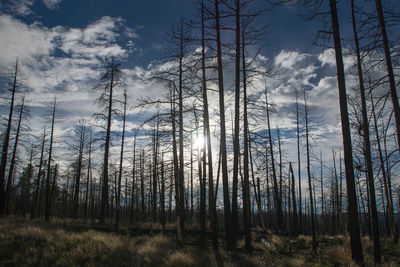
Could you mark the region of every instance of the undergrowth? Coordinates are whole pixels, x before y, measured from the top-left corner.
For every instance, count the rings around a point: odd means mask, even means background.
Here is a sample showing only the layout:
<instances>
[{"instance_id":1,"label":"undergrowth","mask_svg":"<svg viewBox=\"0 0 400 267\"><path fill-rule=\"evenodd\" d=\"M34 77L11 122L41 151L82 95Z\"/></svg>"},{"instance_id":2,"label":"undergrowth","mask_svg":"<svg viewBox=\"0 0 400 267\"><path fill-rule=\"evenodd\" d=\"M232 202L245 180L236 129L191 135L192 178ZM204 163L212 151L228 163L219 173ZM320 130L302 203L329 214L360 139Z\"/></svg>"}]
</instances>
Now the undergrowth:
<instances>
[{"instance_id":1,"label":"undergrowth","mask_svg":"<svg viewBox=\"0 0 400 267\"><path fill-rule=\"evenodd\" d=\"M49 223L38 220L27 220L17 217L0 218L0 266L356 266L351 259L349 238L345 236L319 236L318 241L318 248L316 256L311 252L311 237L304 235L296 237L279 236L254 230L252 235L254 248L252 254L244 253L244 240L238 240L238 249L235 253L224 249L214 250L210 247L203 250L195 245L178 246L173 236L161 233L139 235L131 233L132 229L127 227L117 231L108 231L103 228L93 228L77 220L53 218ZM383 259L383 266L400 266L400 246L387 239L382 241ZM366 266L373 266L373 243L367 236L362 238ZM134 227L147 227L142 224ZM154 224L153 228L158 229Z\"/></svg>"}]
</instances>

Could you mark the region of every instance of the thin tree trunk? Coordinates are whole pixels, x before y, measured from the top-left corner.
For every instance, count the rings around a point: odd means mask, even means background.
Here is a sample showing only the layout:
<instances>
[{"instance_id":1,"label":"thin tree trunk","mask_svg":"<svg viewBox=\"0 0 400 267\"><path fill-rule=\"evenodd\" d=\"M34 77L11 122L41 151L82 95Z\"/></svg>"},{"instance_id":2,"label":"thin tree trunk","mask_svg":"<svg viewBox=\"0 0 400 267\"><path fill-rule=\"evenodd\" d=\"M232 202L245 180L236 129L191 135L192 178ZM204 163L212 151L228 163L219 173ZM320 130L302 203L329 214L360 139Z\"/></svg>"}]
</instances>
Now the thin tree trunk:
<instances>
[{"instance_id":1,"label":"thin tree trunk","mask_svg":"<svg viewBox=\"0 0 400 267\"><path fill-rule=\"evenodd\" d=\"M240 135L240 47L241 43L240 38L241 34L240 29L240 0L235 0L235 54L235 105L234 132L233 147L234 157L233 166L232 189L232 217L231 221L232 233L232 244L233 248L236 248L236 238L238 227L238 206L237 202L238 194L238 172L239 168L238 164L240 155L240 141L239 143Z\"/></svg>"},{"instance_id":2,"label":"thin tree trunk","mask_svg":"<svg viewBox=\"0 0 400 267\"><path fill-rule=\"evenodd\" d=\"M164 160L164 153L162 150L161 155L161 179L160 184L161 182L160 198L160 202L161 216L160 220L163 231L165 228L166 221L165 204L165 179Z\"/></svg>"},{"instance_id":3,"label":"thin tree trunk","mask_svg":"<svg viewBox=\"0 0 400 267\"><path fill-rule=\"evenodd\" d=\"M207 85L206 75L205 54L205 33L204 0L202 0L201 5L201 38L202 56L201 60L202 68L202 89L203 103L204 135L206 136L207 146L208 169L209 189L209 213L211 221L212 236L212 240L213 248L216 249L218 248L218 239L217 218L214 194L213 168L212 151L211 136L209 118L208 102ZM204 176L205 178L206 152L205 148L203 153L204 171Z\"/></svg>"},{"instance_id":4,"label":"thin tree trunk","mask_svg":"<svg viewBox=\"0 0 400 267\"><path fill-rule=\"evenodd\" d=\"M101 199L100 214L99 223L104 225L108 210L109 189L108 182L108 161L109 157L110 137L111 133L112 111L113 98L114 74L114 68L112 68L111 73L111 80L109 90L108 108L107 123L106 133L105 146L104 156L103 169L103 182L102 186Z\"/></svg>"},{"instance_id":5,"label":"thin tree trunk","mask_svg":"<svg viewBox=\"0 0 400 267\"><path fill-rule=\"evenodd\" d=\"M51 210L54 196L55 192L57 178L58 172L58 164L56 164L54 168L54 171L52 184L49 201L49 210Z\"/></svg>"},{"instance_id":6,"label":"thin tree trunk","mask_svg":"<svg viewBox=\"0 0 400 267\"><path fill-rule=\"evenodd\" d=\"M312 245L313 253L316 254L317 245L316 238L316 229L314 213L314 207L313 190L311 173L310 156L309 134L308 121L308 111L306 99L306 93L304 90L304 103L305 127L306 143L307 165L307 171L308 179L309 191L311 218L312 241Z\"/></svg>"},{"instance_id":7,"label":"thin tree trunk","mask_svg":"<svg viewBox=\"0 0 400 267\"><path fill-rule=\"evenodd\" d=\"M23 97L21 106L20 111L17 129L15 137L15 141L12 155L11 162L9 168L9 173L7 182L6 193L6 215L8 215L10 204L11 193L13 185L13 179L15 163L17 150L20 133L21 125L24 109L24 103L25 97Z\"/></svg>"},{"instance_id":8,"label":"thin tree trunk","mask_svg":"<svg viewBox=\"0 0 400 267\"><path fill-rule=\"evenodd\" d=\"M12 121L14 105L15 94L17 85L18 65L18 59L17 57L15 66L14 79L12 93L10 106L9 115L8 119L6 132L3 143L2 150L0 166L0 217L4 215L5 211L5 207L6 198L4 184L5 186L5 179L7 162L8 154L9 141L10 137Z\"/></svg>"},{"instance_id":9,"label":"thin tree trunk","mask_svg":"<svg viewBox=\"0 0 400 267\"><path fill-rule=\"evenodd\" d=\"M332 24L333 37L334 41L336 62L338 82L339 96L343 142L347 188L348 204L348 227L350 234L350 242L353 260L363 266L364 261L361 242L359 224L359 219L357 207L357 199L355 187L353 162L352 155L351 134L347 106L346 87L345 82L345 78L340 35L336 4L336 0L330 0L330 9Z\"/></svg>"},{"instance_id":10,"label":"thin tree trunk","mask_svg":"<svg viewBox=\"0 0 400 267\"><path fill-rule=\"evenodd\" d=\"M323 178L323 165L322 154L322 150L320 153L320 174L321 196L321 214L322 226L321 228L324 228L325 226L325 214L324 197L324 192L323 187L324 189ZM324 229L322 229L323 232Z\"/></svg>"},{"instance_id":11,"label":"thin tree trunk","mask_svg":"<svg viewBox=\"0 0 400 267\"><path fill-rule=\"evenodd\" d=\"M85 132L84 125L79 125L80 131L80 139L78 159L78 163L76 176L75 185L74 201L73 208L73 217L76 218L78 217L79 194L80 192L80 181L82 168L83 152L85 140Z\"/></svg>"},{"instance_id":12,"label":"thin tree trunk","mask_svg":"<svg viewBox=\"0 0 400 267\"><path fill-rule=\"evenodd\" d=\"M245 38L244 23L242 19L242 76L243 82L243 108L244 130L244 146L243 170L244 174L243 181L243 213L244 219L245 241L245 249L248 253L252 251L251 234L250 196L249 175L249 155L252 164L251 157L251 152L249 138L249 131L247 107L247 80L245 50ZM261 215L261 207L259 202L258 211ZM237 1L237 9L239 9L239 1ZM261 224L263 223L262 217L260 220ZM238 12L236 16L239 16ZM238 27L237 30L241 30ZM253 177L253 183L254 181L254 175ZM239 18L237 18L238 23Z\"/></svg>"},{"instance_id":13,"label":"thin tree trunk","mask_svg":"<svg viewBox=\"0 0 400 267\"><path fill-rule=\"evenodd\" d=\"M227 248L231 250L234 249L232 240L233 240L231 228L231 210L229 192L229 184L227 163L226 140L225 112L224 89L223 71L222 60L222 49L220 29L220 22L219 5L218 0L215 0L215 26L216 34L217 56L218 85L219 89L219 100L220 122L220 147L222 170L223 189L224 211L225 232L225 236Z\"/></svg>"},{"instance_id":14,"label":"thin tree trunk","mask_svg":"<svg viewBox=\"0 0 400 267\"><path fill-rule=\"evenodd\" d=\"M299 109L298 98L298 94L296 91L296 122L297 150L298 170L298 183L299 189L298 187L299 197L299 233L302 233L303 226L302 225L302 195L301 188L301 166L300 147L300 139L299 120Z\"/></svg>"},{"instance_id":15,"label":"thin tree trunk","mask_svg":"<svg viewBox=\"0 0 400 267\"><path fill-rule=\"evenodd\" d=\"M50 194L50 182L51 168L52 152L53 146L54 126L55 119L56 103L56 97L54 100L52 119L51 134L50 139L49 152L47 168L46 188L45 208L45 220L49 222L50 216L50 207L51 203Z\"/></svg>"},{"instance_id":16,"label":"thin tree trunk","mask_svg":"<svg viewBox=\"0 0 400 267\"><path fill-rule=\"evenodd\" d=\"M267 121L268 130L269 142L270 154L271 158L271 162L273 177L274 202L277 215L277 219L278 229L281 231L283 227L282 209L282 205L281 200L279 196L278 186L276 172L274 157L272 138L270 124L270 119L269 108L267 92L265 90L266 101Z\"/></svg>"},{"instance_id":17,"label":"thin tree trunk","mask_svg":"<svg viewBox=\"0 0 400 267\"><path fill-rule=\"evenodd\" d=\"M90 129L89 127L89 129L90 133L88 157L88 162L87 177L85 202L84 211L84 223L86 223L87 215L87 209L89 198L90 197L91 199L92 189L92 185L90 180L91 178L91 161L92 143L92 133ZM90 193L89 191L90 189Z\"/></svg>"},{"instance_id":18,"label":"thin tree trunk","mask_svg":"<svg viewBox=\"0 0 400 267\"><path fill-rule=\"evenodd\" d=\"M133 147L133 153L132 172L132 182L131 197L130 216L130 220L133 221L134 213L134 202L135 198L136 174L136 139L138 130L135 130L134 142Z\"/></svg>"},{"instance_id":19,"label":"thin tree trunk","mask_svg":"<svg viewBox=\"0 0 400 267\"><path fill-rule=\"evenodd\" d=\"M384 50L387 69L389 81L390 91L392 102L395 118L396 126L397 132L396 130L398 147L400 148L400 110L396 87L395 79L394 74L391 57L388 37L386 27L381 0L375 0L376 8L379 20L379 23L381 30L382 41ZM398 233L394 238L396 243L398 242Z\"/></svg>"},{"instance_id":20,"label":"thin tree trunk","mask_svg":"<svg viewBox=\"0 0 400 267\"><path fill-rule=\"evenodd\" d=\"M352 22L355 45L356 51L357 63L357 67L359 80L360 94L362 110L362 123L363 135L364 151L365 159L367 170L367 177L369 188L369 194L372 216L373 235L374 251L374 264L380 264L381 260L381 249L379 237L379 225L377 209L376 204L375 194L375 190L372 161L368 118L365 92L361 59L360 52L358 35L357 34L355 17L354 10L354 0L351 1L352 17Z\"/></svg>"},{"instance_id":21,"label":"thin tree trunk","mask_svg":"<svg viewBox=\"0 0 400 267\"><path fill-rule=\"evenodd\" d=\"M299 227L297 214L297 210L295 188L295 179L293 170L291 162L290 161L289 165L292 181L291 186L292 184L292 189L293 213L293 227L295 235L298 235L299 233Z\"/></svg>"},{"instance_id":22,"label":"thin tree trunk","mask_svg":"<svg viewBox=\"0 0 400 267\"><path fill-rule=\"evenodd\" d=\"M115 229L119 229L120 211L121 187L121 183L123 168L124 147L125 133L126 119L127 99L127 95L126 91L124 91L123 96L124 100L123 101L124 108L123 117L123 125L122 134L121 145L120 160L119 169L118 184L118 188L116 204L116 212L115 225Z\"/></svg>"},{"instance_id":23,"label":"thin tree trunk","mask_svg":"<svg viewBox=\"0 0 400 267\"><path fill-rule=\"evenodd\" d=\"M34 199L32 204L31 219L34 219L36 216L36 212L38 205L38 199L40 187L40 182L42 171L43 159L45 142L46 130L46 128L44 128L42 140L41 153L39 162L39 166L37 178L36 183L36 187L34 195ZM67 195L68 193L68 181L67 183Z\"/></svg>"}]
</instances>

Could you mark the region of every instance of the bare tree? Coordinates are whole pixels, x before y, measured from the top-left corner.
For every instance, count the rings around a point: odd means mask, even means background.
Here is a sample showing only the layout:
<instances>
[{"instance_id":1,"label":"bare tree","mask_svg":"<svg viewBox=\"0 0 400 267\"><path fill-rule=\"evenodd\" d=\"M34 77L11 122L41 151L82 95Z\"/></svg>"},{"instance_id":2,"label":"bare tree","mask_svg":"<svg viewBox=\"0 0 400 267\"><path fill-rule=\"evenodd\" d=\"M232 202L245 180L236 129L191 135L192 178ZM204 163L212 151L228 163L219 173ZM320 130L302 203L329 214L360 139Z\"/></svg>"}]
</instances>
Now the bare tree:
<instances>
[{"instance_id":1,"label":"bare tree","mask_svg":"<svg viewBox=\"0 0 400 267\"><path fill-rule=\"evenodd\" d=\"M127 102L128 97L127 94L126 89L123 93L123 118L122 116L123 123L122 134L121 143L120 162L119 166L118 183L118 188L116 206L117 211L116 209L115 225L115 229L119 229L120 212L121 206L120 208L121 192L121 183L123 168L124 147L125 135L126 118Z\"/></svg>"},{"instance_id":2,"label":"bare tree","mask_svg":"<svg viewBox=\"0 0 400 267\"><path fill-rule=\"evenodd\" d=\"M359 40L356 25L355 17L354 0L352 0L351 3L353 32L356 52L357 63L357 67L359 82L360 96L362 111L361 109L362 117L362 122L364 153L366 166L367 176L369 188L369 195L372 214L373 235L374 249L374 260L375 264L379 264L381 261L381 250L379 236L379 224L376 204L374 179L372 161L369 129L369 125L364 84L362 65L360 53Z\"/></svg>"},{"instance_id":3,"label":"bare tree","mask_svg":"<svg viewBox=\"0 0 400 267\"><path fill-rule=\"evenodd\" d=\"M102 118L106 120L105 134L104 155L102 181L101 202L99 218L100 220L100 224L104 224L107 215L109 194L108 175L109 153L110 147L111 133L111 129L113 110L113 105L114 101L113 96L114 90L119 87L123 86L123 80L122 73L120 69L120 64L116 63L112 57L106 63L105 69L100 79L99 84L94 88L103 91L97 101L100 105L105 107L104 114L95 114Z\"/></svg>"},{"instance_id":4,"label":"bare tree","mask_svg":"<svg viewBox=\"0 0 400 267\"><path fill-rule=\"evenodd\" d=\"M47 166L46 181L46 185L45 206L45 220L48 221L50 220L51 197L50 193L51 193L50 185L51 167L52 155L53 147L54 131L54 127L56 111L56 97L55 97L53 106L52 115L52 119L50 137L49 150Z\"/></svg>"},{"instance_id":5,"label":"bare tree","mask_svg":"<svg viewBox=\"0 0 400 267\"><path fill-rule=\"evenodd\" d=\"M7 162L9 143L10 138L12 121L14 106L15 95L17 87L18 65L18 58L16 59L15 68L13 82L11 93L11 98L9 114L7 123L7 127L3 142L1 158L0 167L0 217L5 214L6 202L6 197L4 185L5 185L5 177Z\"/></svg>"},{"instance_id":6,"label":"bare tree","mask_svg":"<svg viewBox=\"0 0 400 267\"><path fill-rule=\"evenodd\" d=\"M357 207L357 199L355 187L354 173L352 151L351 138L349 120L347 105L346 89L344 68L342 55L342 51L339 27L338 17L337 13L336 0L329 0L332 30L334 42L337 72L341 118L343 140L344 156L347 186L348 206L348 227L350 235L350 241L351 245L352 257L358 264L363 264L364 260L362 252L362 246L360 236L359 219Z\"/></svg>"}]
</instances>

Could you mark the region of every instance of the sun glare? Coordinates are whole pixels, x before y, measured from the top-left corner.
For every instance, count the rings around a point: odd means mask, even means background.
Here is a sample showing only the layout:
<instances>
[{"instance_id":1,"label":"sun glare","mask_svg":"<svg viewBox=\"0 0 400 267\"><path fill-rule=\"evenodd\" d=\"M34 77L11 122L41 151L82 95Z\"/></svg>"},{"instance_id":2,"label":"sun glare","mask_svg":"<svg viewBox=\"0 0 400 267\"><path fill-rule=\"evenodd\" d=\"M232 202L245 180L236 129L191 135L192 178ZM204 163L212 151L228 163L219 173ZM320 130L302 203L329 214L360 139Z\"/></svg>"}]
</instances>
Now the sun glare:
<instances>
[{"instance_id":1,"label":"sun glare","mask_svg":"<svg viewBox=\"0 0 400 267\"><path fill-rule=\"evenodd\" d=\"M200 134L198 135L196 135L195 138L195 142L196 146L198 149L202 149L206 142L206 137Z\"/></svg>"}]
</instances>

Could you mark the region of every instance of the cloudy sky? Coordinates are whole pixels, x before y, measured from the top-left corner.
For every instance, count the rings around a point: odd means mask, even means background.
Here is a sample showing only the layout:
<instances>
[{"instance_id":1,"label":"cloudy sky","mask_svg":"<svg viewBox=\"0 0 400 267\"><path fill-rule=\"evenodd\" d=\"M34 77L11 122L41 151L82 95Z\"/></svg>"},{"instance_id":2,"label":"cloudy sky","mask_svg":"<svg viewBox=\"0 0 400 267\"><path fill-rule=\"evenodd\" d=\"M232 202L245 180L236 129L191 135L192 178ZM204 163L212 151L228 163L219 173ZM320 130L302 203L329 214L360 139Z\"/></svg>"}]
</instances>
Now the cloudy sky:
<instances>
[{"instance_id":1,"label":"cloudy sky","mask_svg":"<svg viewBox=\"0 0 400 267\"><path fill-rule=\"evenodd\" d=\"M144 96L159 97L167 92L161 85L145 84L141 81L142 75L151 69L155 62L163 58L164 34L180 16L191 17L194 12L193 4L187 0L83 0L79 1L53 0L0 0L0 62L2 91L11 79L12 67L16 57L20 58L20 83L30 107L32 115L30 125L34 134L38 134L49 119L51 103L56 95L58 103L58 111L56 129L56 137L60 140L68 135L75 123L82 118L90 119L99 109L95 104L97 94L92 89L99 77L105 58L112 56L120 62L127 79L127 86L131 105L135 105L137 99ZM333 51L325 47L311 45L320 27L320 21L310 22L303 21L305 11L293 6L283 6L276 8L257 20L256 24L269 26L266 36L260 44L264 46L259 58L275 69L279 76L268 80L267 85L270 101L276 105L277 114L273 116L272 127L279 126L283 133L285 157L289 160L295 162L295 105L295 91L307 89L312 113L318 115L318 124L314 125L312 133L315 139L314 150L317 155L321 149L327 158L331 158L331 149L340 149L341 139L337 93L336 71ZM349 8L341 8L341 25L344 38L351 39L351 28L349 24ZM135 127L141 123L134 111L130 111L128 126L128 137L132 136ZM348 87L355 86L355 81L349 70L354 64L353 58L348 56L345 60ZM259 93L259 98L263 99L264 84L259 82L254 89L255 94ZM227 91L227 115L232 108L232 94ZM216 117L217 99L211 97L210 102L214 104L212 112ZM116 122L113 130L118 131L121 124ZM0 110L6 115L4 101ZM266 1L258 1L258 5L264 5ZM128 139L129 148L133 139ZM227 81L229 87L234 81Z\"/></svg>"}]
</instances>

